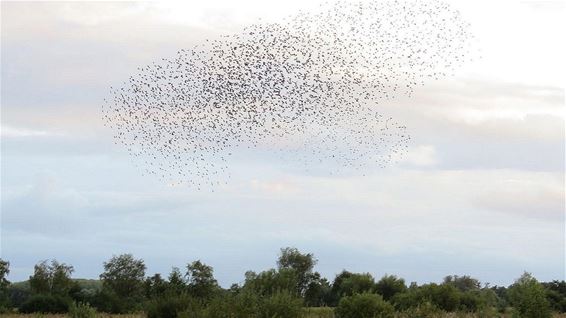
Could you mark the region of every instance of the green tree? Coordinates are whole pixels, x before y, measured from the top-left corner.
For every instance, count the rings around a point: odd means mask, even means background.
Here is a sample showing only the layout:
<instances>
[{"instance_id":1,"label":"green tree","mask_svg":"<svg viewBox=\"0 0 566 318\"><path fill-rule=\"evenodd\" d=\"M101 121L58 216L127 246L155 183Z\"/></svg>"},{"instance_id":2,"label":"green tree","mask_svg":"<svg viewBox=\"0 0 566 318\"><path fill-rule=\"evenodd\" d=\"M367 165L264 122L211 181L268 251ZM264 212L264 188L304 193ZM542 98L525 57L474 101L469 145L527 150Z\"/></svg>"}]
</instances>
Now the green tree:
<instances>
[{"instance_id":1,"label":"green tree","mask_svg":"<svg viewBox=\"0 0 566 318\"><path fill-rule=\"evenodd\" d=\"M5 290L10 284L10 283L7 279L8 274L10 273L10 268L9 270L10 263L1 259L0 260L0 290Z\"/></svg>"},{"instance_id":2,"label":"green tree","mask_svg":"<svg viewBox=\"0 0 566 318\"><path fill-rule=\"evenodd\" d=\"M168 287L168 282L163 279L159 273L157 273L151 277L147 277L144 283L144 293L147 298L153 298L158 297L162 295L167 291Z\"/></svg>"},{"instance_id":3,"label":"green tree","mask_svg":"<svg viewBox=\"0 0 566 318\"><path fill-rule=\"evenodd\" d=\"M103 283L103 288L115 293L119 298L126 298L137 297L141 295L143 288L143 284L146 267L143 260L134 258L132 254L123 254L118 256L113 256L109 261L104 263L104 272L99 276Z\"/></svg>"},{"instance_id":4,"label":"green tree","mask_svg":"<svg viewBox=\"0 0 566 318\"><path fill-rule=\"evenodd\" d=\"M71 290L77 285L72 281L71 276L74 270L72 266L52 260L50 264L46 261L42 261L34 266L34 274L29 278L30 288L33 293L38 294L50 294L62 296L67 296Z\"/></svg>"},{"instance_id":5,"label":"green tree","mask_svg":"<svg viewBox=\"0 0 566 318\"><path fill-rule=\"evenodd\" d=\"M213 274L213 268L203 263L199 259L187 265L187 277L189 292L196 297L206 299L210 299L215 293L219 288L216 280Z\"/></svg>"},{"instance_id":6,"label":"green tree","mask_svg":"<svg viewBox=\"0 0 566 318\"><path fill-rule=\"evenodd\" d=\"M562 312L566 312L566 281L561 281L555 280L551 282L542 283L546 290L547 298L551 306L555 311Z\"/></svg>"},{"instance_id":7,"label":"green tree","mask_svg":"<svg viewBox=\"0 0 566 318\"><path fill-rule=\"evenodd\" d=\"M261 300L259 307L259 318L271 318L275 317L280 318L297 318L301 317L302 304L302 300L295 295L295 293L287 291L279 291Z\"/></svg>"},{"instance_id":8,"label":"green tree","mask_svg":"<svg viewBox=\"0 0 566 318\"><path fill-rule=\"evenodd\" d=\"M10 271L9 269L10 263L1 259L0 260L0 312L1 312L3 308L7 307L8 299L8 287L10 286L10 282L8 281L7 277Z\"/></svg>"},{"instance_id":9,"label":"green tree","mask_svg":"<svg viewBox=\"0 0 566 318\"><path fill-rule=\"evenodd\" d=\"M328 300L331 288L330 284L326 278L321 277L320 273L316 272L310 275L309 282L305 292L304 299L306 306L315 307L319 307L328 305Z\"/></svg>"},{"instance_id":10,"label":"green tree","mask_svg":"<svg viewBox=\"0 0 566 318\"><path fill-rule=\"evenodd\" d=\"M302 253L296 248L291 247L281 248L277 264L279 270L284 269L290 269L294 270L297 276L297 292L303 297L305 293L312 277L312 271L317 262L312 253Z\"/></svg>"},{"instance_id":11,"label":"green tree","mask_svg":"<svg viewBox=\"0 0 566 318\"><path fill-rule=\"evenodd\" d=\"M181 272L178 267L173 267L171 272L168 277L168 284L169 290L173 292L174 293L180 293L186 290L186 285L185 281Z\"/></svg>"},{"instance_id":12,"label":"green tree","mask_svg":"<svg viewBox=\"0 0 566 318\"><path fill-rule=\"evenodd\" d=\"M455 275L445 276L443 284L448 284L452 285L458 289L463 292L478 290L480 289L481 285L480 281L471 277L466 275L462 276Z\"/></svg>"},{"instance_id":13,"label":"green tree","mask_svg":"<svg viewBox=\"0 0 566 318\"><path fill-rule=\"evenodd\" d=\"M373 292L375 287L375 281L372 275L368 273L353 273L348 277L342 280L339 287L339 293L340 297L346 296L350 296L354 294L359 293Z\"/></svg>"},{"instance_id":14,"label":"green tree","mask_svg":"<svg viewBox=\"0 0 566 318\"><path fill-rule=\"evenodd\" d=\"M246 278L243 288L262 296L269 296L280 291L288 291L296 294L297 279L296 272L292 269L282 269L278 271L274 269L269 269L271 270L264 271L257 274L251 271L246 272L245 276Z\"/></svg>"},{"instance_id":15,"label":"green tree","mask_svg":"<svg viewBox=\"0 0 566 318\"><path fill-rule=\"evenodd\" d=\"M386 301L379 295L371 293L362 293L344 297L340 299L339 303L335 310L336 316L339 318L394 318L394 307Z\"/></svg>"},{"instance_id":16,"label":"green tree","mask_svg":"<svg viewBox=\"0 0 566 318\"><path fill-rule=\"evenodd\" d=\"M385 275L376 283L375 287L375 291L381 295L387 302L395 295L399 293L405 292L407 289L404 279L395 277L394 275Z\"/></svg>"},{"instance_id":17,"label":"green tree","mask_svg":"<svg viewBox=\"0 0 566 318\"><path fill-rule=\"evenodd\" d=\"M516 280L514 284L509 287L508 292L509 299L515 311L516 315L522 318L542 318L551 317L551 312L549 303L546 296L544 287L529 273L525 272L521 277Z\"/></svg>"}]
</instances>

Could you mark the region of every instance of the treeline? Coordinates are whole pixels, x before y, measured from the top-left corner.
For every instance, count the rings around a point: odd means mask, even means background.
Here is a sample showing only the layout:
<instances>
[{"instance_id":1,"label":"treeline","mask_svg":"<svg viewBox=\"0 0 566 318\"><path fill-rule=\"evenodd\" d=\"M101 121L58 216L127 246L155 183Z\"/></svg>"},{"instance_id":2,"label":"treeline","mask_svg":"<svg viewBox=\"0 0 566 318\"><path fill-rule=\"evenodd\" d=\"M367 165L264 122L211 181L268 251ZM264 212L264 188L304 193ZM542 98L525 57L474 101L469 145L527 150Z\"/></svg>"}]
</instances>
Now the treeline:
<instances>
[{"instance_id":1,"label":"treeline","mask_svg":"<svg viewBox=\"0 0 566 318\"><path fill-rule=\"evenodd\" d=\"M499 317L503 312L519 317L549 318L553 312L566 312L566 281L540 283L526 272L509 287L482 285L478 280L468 276L447 276L442 283L432 283L420 285L413 283L407 285L404 279L391 275L385 275L377 281L370 273L354 273L344 270L330 282L314 270L317 261L312 254L302 253L294 248L282 248L275 268L257 273L250 271L245 273L245 282L224 289L219 286L213 274L213 268L198 260L190 263L182 270L176 267L164 278L160 273L146 278L146 267L143 260L134 258L131 254L116 255L104 263L104 271L100 276L100 281L76 280L71 278L74 268L70 265L51 260L38 263L28 281L12 285L7 279L9 272L9 263L0 259L0 312L51 313L82 312L82 317L88 317L96 312L117 313L145 312L149 318L229 318L296 318L304 315L305 307L327 307L322 312L329 312L337 318L394 317L432 317L443 312L461 312L476 313L482 317Z\"/></svg>"}]
</instances>

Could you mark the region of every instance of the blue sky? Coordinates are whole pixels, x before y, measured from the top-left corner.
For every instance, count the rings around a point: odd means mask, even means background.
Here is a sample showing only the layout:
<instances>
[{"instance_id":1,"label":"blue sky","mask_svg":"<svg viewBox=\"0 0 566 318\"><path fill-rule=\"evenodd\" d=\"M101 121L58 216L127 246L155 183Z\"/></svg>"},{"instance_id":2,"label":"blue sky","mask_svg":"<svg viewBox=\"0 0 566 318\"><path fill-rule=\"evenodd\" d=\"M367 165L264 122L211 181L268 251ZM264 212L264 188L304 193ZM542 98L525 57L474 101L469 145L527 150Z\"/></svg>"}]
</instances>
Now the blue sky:
<instances>
[{"instance_id":1,"label":"blue sky","mask_svg":"<svg viewBox=\"0 0 566 318\"><path fill-rule=\"evenodd\" d=\"M39 260L54 258L75 266L75 277L95 278L102 272L102 263L114 254L130 252L146 261L149 273L165 273L198 258L210 264L223 287L242 280L245 270L262 270L274 266L279 247L292 246L313 253L319 258L318 270L329 279L344 268L376 275L395 274L416 282L440 281L446 274L467 274L495 284L509 284L526 269L542 280L565 279L564 166L564 66L563 21L564 5L559 2L452 2L471 23L481 57L451 76L418 89L412 97L398 98L379 109L406 124L413 138L408 155L398 165L368 171L368 176L347 175L333 176L305 171L292 163L272 160L261 152L248 152L232 165L232 182L213 193L169 186L140 173L124 149L112 143L112 133L102 125L100 108L111 86L124 82L137 68L207 39L237 31L260 18L275 21L300 9L316 6L317 2L291 1L276 3L250 1L209 1L205 4L157 3L2 2L1 67L2 92L1 258L11 261L11 281L26 280Z\"/></svg>"}]
</instances>

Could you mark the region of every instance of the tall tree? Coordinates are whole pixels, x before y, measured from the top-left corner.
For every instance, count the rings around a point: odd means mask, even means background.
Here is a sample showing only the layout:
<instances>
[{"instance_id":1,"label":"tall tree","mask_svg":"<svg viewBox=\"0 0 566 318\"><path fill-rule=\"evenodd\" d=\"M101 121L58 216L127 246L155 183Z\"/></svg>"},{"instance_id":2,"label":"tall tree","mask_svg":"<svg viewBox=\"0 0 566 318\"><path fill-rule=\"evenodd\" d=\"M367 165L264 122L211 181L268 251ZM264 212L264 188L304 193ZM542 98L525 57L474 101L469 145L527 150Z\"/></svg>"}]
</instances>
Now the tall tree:
<instances>
[{"instance_id":1,"label":"tall tree","mask_svg":"<svg viewBox=\"0 0 566 318\"><path fill-rule=\"evenodd\" d=\"M7 279L7 277L10 271L9 269L10 263L1 259L0 260L0 291L4 290L8 287L10 283Z\"/></svg>"},{"instance_id":2,"label":"tall tree","mask_svg":"<svg viewBox=\"0 0 566 318\"><path fill-rule=\"evenodd\" d=\"M304 296L310 282L311 276L313 269L317 262L313 254L309 253L303 254L296 248L291 247L281 248L277 264L279 270L284 269L291 269L296 272L298 285L297 290L300 295Z\"/></svg>"},{"instance_id":3,"label":"tall tree","mask_svg":"<svg viewBox=\"0 0 566 318\"><path fill-rule=\"evenodd\" d=\"M382 296L384 300L388 301L395 295L403 292L407 290L404 279L395 277L394 275L385 275L376 283L375 290L378 293Z\"/></svg>"},{"instance_id":4,"label":"tall tree","mask_svg":"<svg viewBox=\"0 0 566 318\"><path fill-rule=\"evenodd\" d=\"M142 293L146 267L143 260L134 258L132 254L124 254L117 256L113 256L109 261L104 263L104 272L99 276L103 283L103 287L113 292L118 296L123 298L127 298L139 296Z\"/></svg>"},{"instance_id":5,"label":"tall tree","mask_svg":"<svg viewBox=\"0 0 566 318\"><path fill-rule=\"evenodd\" d=\"M171 272L168 277L168 282L169 290L170 290L175 293L180 293L187 289L185 288L187 287L185 281L181 272L178 267L173 267Z\"/></svg>"},{"instance_id":6,"label":"tall tree","mask_svg":"<svg viewBox=\"0 0 566 318\"><path fill-rule=\"evenodd\" d=\"M29 279L30 287L32 292L38 294L54 294L63 296L67 295L74 285L74 283L71 278L74 268L70 265L64 263L60 263L53 259L50 264L46 261L40 262L34 266L34 274Z\"/></svg>"},{"instance_id":7,"label":"tall tree","mask_svg":"<svg viewBox=\"0 0 566 318\"><path fill-rule=\"evenodd\" d=\"M546 297L544 287L529 273L525 272L521 277L516 280L514 284L509 287L508 291L508 295L512 305L520 317L529 318L542 318L551 317L551 312L549 303Z\"/></svg>"},{"instance_id":8,"label":"tall tree","mask_svg":"<svg viewBox=\"0 0 566 318\"><path fill-rule=\"evenodd\" d=\"M213 275L213 268L203 263L199 259L187 265L187 274L188 286L189 290L194 296L207 299L211 297L215 293L218 288L217 282Z\"/></svg>"},{"instance_id":9,"label":"tall tree","mask_svg":"<svg viewBox=\"0 0 566 318\"><path fill-rule=\"evenodd\" d=\"M7 293L7 289L10 284L10 283L7 278L8 275L10 271L9 269L10 263L1 259L0 260L0 309L1 311L2 307L6 306L8 296Z\"/></svg>"}]
</instances>

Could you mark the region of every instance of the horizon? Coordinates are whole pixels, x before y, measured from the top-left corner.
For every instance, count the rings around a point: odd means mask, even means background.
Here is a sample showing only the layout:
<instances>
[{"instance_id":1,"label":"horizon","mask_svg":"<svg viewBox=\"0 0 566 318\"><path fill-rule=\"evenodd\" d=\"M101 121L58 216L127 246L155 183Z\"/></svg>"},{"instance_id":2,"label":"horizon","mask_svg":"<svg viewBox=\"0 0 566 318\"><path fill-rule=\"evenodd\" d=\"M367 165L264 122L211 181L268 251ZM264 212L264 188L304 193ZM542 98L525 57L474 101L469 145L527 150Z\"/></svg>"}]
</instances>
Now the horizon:
<instances>
[{"instance_id":1,"label":"horizon","mask_svg":"<svg viewBox=\"0 0 566 318\"><path fill-rule=\"evenodd\" d=\"M265 149L241 149L232 160L230 181L213 192L168 184L144 172L124 147L113 143L114 130L104 126L101 109L112 87L118 87L140 68L222 35L237 34L250 24L277 22L300 11L315 10L323 1L288 1L276 4L253 0L235 2L217 0L196 4L164 2L1 2L1 62L1 174L0 257L11 263L10 281L26 281L38 261L52 258L75 267L72 278L97 279L104 262L114 255L129 253L146 261L148 275L169 273L173 266L181 268L197 258L214 268L215 277L223 288L244 280L243 272L274 268L279 248L290 245L317 257L317 271L330 280L343 269L353 272L368 272L378 279L388 273L419 284L442 281L446 275L468 275L490 284L508 286L526 270L541 281L566 280L565 224L565 152L564 55L565 4L558 1L448 1L470 25L476 54L472 61L455 70L454 74L416 88L410 97L403 95L377 106L382 113L404 124L411 138L406 156L384 168L372 167L362 172L327 173L339 164L304 167L298 161L281 159Z\"/></svg>"}]
</instances>

